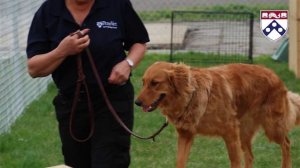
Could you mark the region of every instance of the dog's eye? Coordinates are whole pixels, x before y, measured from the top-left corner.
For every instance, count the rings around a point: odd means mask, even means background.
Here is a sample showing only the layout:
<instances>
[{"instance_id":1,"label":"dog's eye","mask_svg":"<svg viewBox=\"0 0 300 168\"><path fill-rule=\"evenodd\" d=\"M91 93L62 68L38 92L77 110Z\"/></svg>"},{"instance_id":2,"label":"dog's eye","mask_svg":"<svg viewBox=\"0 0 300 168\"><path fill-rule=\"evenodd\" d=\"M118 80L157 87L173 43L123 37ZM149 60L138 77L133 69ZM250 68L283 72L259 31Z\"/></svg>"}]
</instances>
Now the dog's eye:
<instances>
[{"instance_id":1,"label":"dog's eye","mask_svg":"<svg viewBox=\"0 0 300 168\"><path fill-rule=\"evenodd\" d=\"M150 84L151 87L154 87L158 85L160 83L156 81L151 81Z\"/></svg>"}]
</instances>

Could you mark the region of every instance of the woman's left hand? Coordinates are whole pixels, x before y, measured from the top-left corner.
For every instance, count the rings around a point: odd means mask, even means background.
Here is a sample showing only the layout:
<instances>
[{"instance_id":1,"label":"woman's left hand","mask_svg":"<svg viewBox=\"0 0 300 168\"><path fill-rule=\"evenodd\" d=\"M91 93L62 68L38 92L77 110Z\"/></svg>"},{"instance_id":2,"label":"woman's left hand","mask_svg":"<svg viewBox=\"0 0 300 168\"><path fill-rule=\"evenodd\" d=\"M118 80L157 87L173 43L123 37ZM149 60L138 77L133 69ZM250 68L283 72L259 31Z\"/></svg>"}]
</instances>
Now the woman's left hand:
<instances>
[{"instance_id":1,"label":"woman's left hand","mask_svg":"<svg viewBox=\"0 0 300 168\"><path fill-rule=\"evenodd\" d=\"M114 66L110 75L108 79L108 81L110 84L121 85L125 84L129 78L130 72L131 72L131 68L125 59L124 61L123 61L119 63Z\"/></svg>"}]
</instances>

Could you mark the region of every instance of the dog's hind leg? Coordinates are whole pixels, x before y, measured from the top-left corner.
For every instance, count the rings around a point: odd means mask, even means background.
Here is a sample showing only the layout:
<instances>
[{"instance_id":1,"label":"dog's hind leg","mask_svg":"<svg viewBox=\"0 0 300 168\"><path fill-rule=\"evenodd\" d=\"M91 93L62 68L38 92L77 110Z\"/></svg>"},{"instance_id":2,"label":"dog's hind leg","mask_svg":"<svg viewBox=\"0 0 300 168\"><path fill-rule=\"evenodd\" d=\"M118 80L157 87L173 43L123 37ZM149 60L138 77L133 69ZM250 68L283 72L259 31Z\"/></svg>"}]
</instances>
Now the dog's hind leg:
<instances>
[{"instance_id":1,"label":"dog's hind leg","mask_svg":"<svg viewBox=\"0 0 300 168\"><path fill-rule=\"evenodd\" d=\"M254 157L252 151L252 142L253 138L260 127L259 124L254 121L256 120L248 116L244 116L241 120L240 130L240 134L241 144L244 155L244 167L247 168L253 168L253 163Z\"/></svg>"},{"instance_id":2,"label":"dog's hind leg","mask_svg":"<svg viewBox=\"0 0 300 168\"><path fill-rule=\"evenodd\" d=\"M185 168L186 162L187 162L191 147L194 139L194 135L191 133L187 131L179 129L177 129L178 135L178 143L177 160L177 168Z\"/></svg>"},{"instance_id":3,"label":"dog's hind leg","mask_svg":"<svg viewBox=\"0 0 300 168\"><path fill-rule=\"evenodd\" d=\"M291 168L292 166L291 162L290 147L290 142L286 134L284 133L280 133L276 131L273 130L273 132L271 131L266 131L266 134L269 139L274 142L280 145L281 146L282 156L282 168ZM278 128L273 128L276 129Z\"/></svg>"},{"instance_id":4,"label":"dog's hind leg","mask_svg":"<svg viewBox=\"0 0 300 168\"><path fill-rule=\"evenodd\" d=\"M282 156L283 160L282 161L282 168L291 168L292 166L290 151L290 142L287 136L285 136L284 141L283 141L280 143L282 152Z\"/></svg>"},{"instance_id":5,"label":"dog's hind leg","mask_svg":"<svg viewBox=\"0 0 300 168\"><path fill-rule=\"evenodd\" d=\"M290 151L290 142L288 138L288 135L289 127L287 123L288 121L288 102L285 95L281 96L276 94L275 96L273 95L272 94L270 99L266 101L264 108L264 112L260 114L264 114L262 117L262 125L265 131L265 133L269 140L278 144L281 146L282 156L282 168L291 168L292 166Z\"/></svg>"},{"instance_id":6,"label":"dog's hind leg","mask_svg":"<svg viewBox=\"0 0 300 168\"><path fill-rule=\"evenodd\" d=\"M291 168L292 164L290 152L290 142L288 138L288 129L285 122L285 117L284 113L279 113L279 111L270 111L269 114L264 117L265 121L262 124L266 135L271 142L275 142L281 146L282 158L281 167L284 168Z\"/></svg>"},{"instance_id":7,"label":"dog's hind leg","mask_svg":"<svg viewBox=\"0 0 300 168\"><path fill-rule=\"evenodd\" d=\"M239 129L240 128L236 127L226 131L228 132L223 137L223 138L225 142L228 152L229 158L231 162L231 168L242 168L241 155L241 146L239 134Z\"/></svg>"}]
</instances>

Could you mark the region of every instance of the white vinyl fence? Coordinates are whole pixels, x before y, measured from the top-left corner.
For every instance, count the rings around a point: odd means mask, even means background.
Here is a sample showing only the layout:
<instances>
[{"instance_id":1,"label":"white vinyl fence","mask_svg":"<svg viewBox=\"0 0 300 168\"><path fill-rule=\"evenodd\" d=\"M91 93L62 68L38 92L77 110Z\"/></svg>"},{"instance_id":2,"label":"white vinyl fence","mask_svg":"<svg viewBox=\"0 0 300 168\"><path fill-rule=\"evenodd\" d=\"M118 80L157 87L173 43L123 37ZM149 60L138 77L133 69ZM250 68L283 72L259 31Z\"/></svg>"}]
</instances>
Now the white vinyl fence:
<instances>
[{"instance_id":1,"label":"white vinyl fence","mask_svg":"<svg viewBox=\"0 0 300 168\"><path fill-rule=\"evenodd\" d=\"M44 0L0 0L0 134L9 131L10 126L12 125L17 118L23 112L27 105L35 99L42 93L46 91L48 83L51 81L49 77L38 79L33 79L28 75L26 61L27 59L25 50L28 32L29 27L34 14L43 1Z\"/></svg>"}]
</instances>

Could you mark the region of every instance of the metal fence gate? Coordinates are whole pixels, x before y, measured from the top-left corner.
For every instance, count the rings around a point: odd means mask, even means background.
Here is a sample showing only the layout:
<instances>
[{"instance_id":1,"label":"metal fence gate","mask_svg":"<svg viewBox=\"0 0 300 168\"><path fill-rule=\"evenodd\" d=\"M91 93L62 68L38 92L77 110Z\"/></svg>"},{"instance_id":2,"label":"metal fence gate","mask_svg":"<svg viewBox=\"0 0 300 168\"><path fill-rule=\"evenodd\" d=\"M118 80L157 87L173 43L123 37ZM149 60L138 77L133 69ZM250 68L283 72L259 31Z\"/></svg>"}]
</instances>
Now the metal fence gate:
<instances>
[{"instance_id":1,"label":"metal fence gate","mask_svg":"<svg viewBox=\"0 0 300 168\"><path fill-rule=\"evenodd\" d=\"M228 62L252 62L253 30L254 15L252 13L244 12L239 13L235 12L211 12L203 11L205 12L193 11L175 11L172 13L171 32L171 40L170 61L181 61L195 64L203 62L207 63ZM189 52L191 54L185 55L181 53Z\"/></svg>"}]
</instances>

